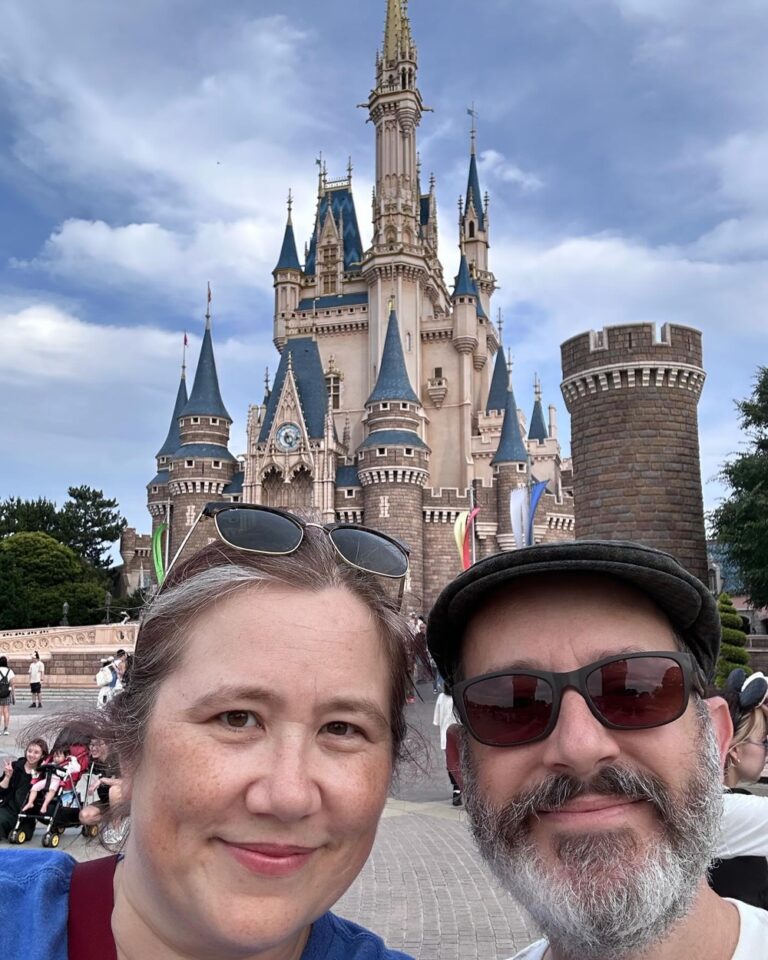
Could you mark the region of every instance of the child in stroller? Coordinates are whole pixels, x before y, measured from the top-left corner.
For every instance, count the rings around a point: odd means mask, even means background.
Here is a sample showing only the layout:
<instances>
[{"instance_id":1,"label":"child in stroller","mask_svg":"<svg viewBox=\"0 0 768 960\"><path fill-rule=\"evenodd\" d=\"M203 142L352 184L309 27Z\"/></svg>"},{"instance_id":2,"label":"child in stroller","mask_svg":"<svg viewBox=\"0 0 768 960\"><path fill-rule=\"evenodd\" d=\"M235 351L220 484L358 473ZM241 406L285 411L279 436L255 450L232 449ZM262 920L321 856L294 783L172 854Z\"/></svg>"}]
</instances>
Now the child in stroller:
<instances>
[{"instance_id":1,"label":"child in stroller","mask_svg":"<svg viewBox=\"0 0 768 960\"><path fill-rule=\"evenodd\" d=\"M81 771L80 763L70 747L59 747L41 766L38 776L32 779L28 800L20 810L24 813L33 809L38 794L45 791L45 796L39 811L41 815L46 815L51 802L57 794L65 792L74 792L75 785Z\"/></svg>"}]
</instances>

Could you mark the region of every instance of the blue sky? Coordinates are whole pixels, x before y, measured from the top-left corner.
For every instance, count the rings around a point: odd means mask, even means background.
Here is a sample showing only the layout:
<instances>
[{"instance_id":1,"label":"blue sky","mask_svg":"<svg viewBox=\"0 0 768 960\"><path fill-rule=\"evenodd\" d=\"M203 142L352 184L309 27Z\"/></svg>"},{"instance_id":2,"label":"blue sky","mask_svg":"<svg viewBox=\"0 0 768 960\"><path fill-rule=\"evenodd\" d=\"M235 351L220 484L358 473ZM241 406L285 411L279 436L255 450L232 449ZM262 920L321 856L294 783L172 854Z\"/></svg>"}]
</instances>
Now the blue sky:
<instances>
[{"instance_id":1,"label":"blue sky","mask_svg":"<svg viewBox=\"0 0 768 960\"><path fill-rule=\"evenodd\" d=\"M342 176L352 154L358 217L368 242L374 132L356 105L367 98L383 28L385 0L315 3L308 0L133 0L129 5L92 0L0 0L0 426L3 455L0 496L65 498L68 485L88 483L117 498L131 525L149 530L144 487L154 474L154 454L164 439L177 388L183 330L189 329L192 370L199 347L207 281L213 285L214 335L223 399L235 418L231 450L243 453L248 404L261 400L264 365L277 366L271 341L272 277L285 219L285 195L293 188L297 235L308 238L314 209L316 156L322 149L331 176ZM708 378L699 410L705 503L712 508L722 492L714 478L722 461L743 446L733 401L746 395L758 363L768 363L768 100L768 4L760 0L510 0L411 0L410 13L420 56L420 88L429 107L419 133L424 174L436 173L443 263L449 278L457 272L456 200L466 185L469 104L478 107L482 187L491 193L491 264L501 285L494 302L505 311L505 340L514 352L517 403L530 410L534 372L542 378L545 401L558 403L563 437L568 424L560 393L559 343L584 330L627 321L678 322L703 329Z\"/></svg>"}]
</instances>

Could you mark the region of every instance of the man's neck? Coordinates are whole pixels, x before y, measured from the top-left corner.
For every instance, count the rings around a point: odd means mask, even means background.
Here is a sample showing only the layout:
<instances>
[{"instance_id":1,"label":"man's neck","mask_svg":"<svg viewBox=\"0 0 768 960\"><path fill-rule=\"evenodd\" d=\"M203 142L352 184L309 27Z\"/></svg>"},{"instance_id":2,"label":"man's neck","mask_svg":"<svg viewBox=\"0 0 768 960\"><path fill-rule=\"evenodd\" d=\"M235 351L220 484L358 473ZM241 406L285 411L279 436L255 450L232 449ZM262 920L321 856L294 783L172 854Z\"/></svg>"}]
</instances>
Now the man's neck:
<instances>
[{"instance_id":1,"label":"man's neck","mask_svg":"<svg viewBox=\"0 0 768 960\"><path fill-rule=\"evenodd\" d=\"M698 960L731 960L736 949L740 931L740 918L736 907L721 898L703 880L691 911L684 919L675 924L663 941L654 944L643 951L626 956L624 960L679 960L684 957L694 957ZM565 960L556 945L552 943L543 960Z\"/></svg>"}]
</instances>

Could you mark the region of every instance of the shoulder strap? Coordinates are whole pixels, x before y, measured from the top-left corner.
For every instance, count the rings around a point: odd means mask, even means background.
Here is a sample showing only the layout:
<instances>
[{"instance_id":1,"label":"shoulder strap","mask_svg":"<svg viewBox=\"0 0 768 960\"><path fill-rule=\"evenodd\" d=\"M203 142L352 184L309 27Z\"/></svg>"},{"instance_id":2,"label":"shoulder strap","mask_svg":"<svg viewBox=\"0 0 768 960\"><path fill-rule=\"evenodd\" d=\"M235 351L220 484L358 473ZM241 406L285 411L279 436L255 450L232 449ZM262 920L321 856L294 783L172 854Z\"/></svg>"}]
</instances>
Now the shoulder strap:
<instances>
[{"instance_id":1,"label":"shoulder strap","mask_svg":"<svg viewBox=\"0 0 768 960\"><path fill-rule=\"evenodd\" d=\"M113 882L118 856L109 856L89 861L77 863L72 873L69 900L68 937L68 960L118 960L111 927L111 918L114 907Z\"/></svg>"}]
</instances>

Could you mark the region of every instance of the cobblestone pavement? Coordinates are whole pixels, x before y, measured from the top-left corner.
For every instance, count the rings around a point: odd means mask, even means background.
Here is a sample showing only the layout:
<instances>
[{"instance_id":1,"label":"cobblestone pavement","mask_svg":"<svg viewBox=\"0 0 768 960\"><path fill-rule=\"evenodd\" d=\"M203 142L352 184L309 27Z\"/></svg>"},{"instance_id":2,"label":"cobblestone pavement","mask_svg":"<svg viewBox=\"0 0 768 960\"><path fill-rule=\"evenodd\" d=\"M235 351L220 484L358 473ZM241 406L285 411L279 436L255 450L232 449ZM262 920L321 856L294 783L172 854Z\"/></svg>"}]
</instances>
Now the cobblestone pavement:
<instances>
[{"instance_id":1,"label":"cobblestone pavement","mask_svg":"<svg viewBox=\"0 0 768 960\"><path fill-rule=\"evenodd\" d=\"M451 787L445 771L436 728L431 725L435 698L427 684L419 688L424 699L408 707L416 763L406 764L382 818L372 855L358 879L334 908L338 913L379 933L392 948L401 950L420 960L497 960L511 956L535 938L535 931L520 909L497 888L479 862L462 809L451 806ZM63 710L91 707L95 701L95 697L59 699L49 693L42 711L29 711L25 697L13 711L10 736L0 743L0 755L17 757L21 750L27 725ZM81 860L104 853L98 845L87 844L76 830L68 830L62 838L60 848ZM39 848L42 833L39 829L28 848Z\"/></svg>"}]
</instances>

